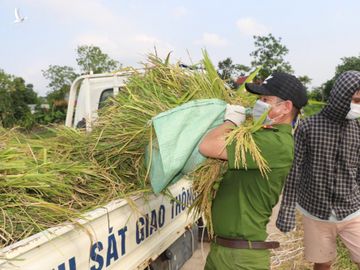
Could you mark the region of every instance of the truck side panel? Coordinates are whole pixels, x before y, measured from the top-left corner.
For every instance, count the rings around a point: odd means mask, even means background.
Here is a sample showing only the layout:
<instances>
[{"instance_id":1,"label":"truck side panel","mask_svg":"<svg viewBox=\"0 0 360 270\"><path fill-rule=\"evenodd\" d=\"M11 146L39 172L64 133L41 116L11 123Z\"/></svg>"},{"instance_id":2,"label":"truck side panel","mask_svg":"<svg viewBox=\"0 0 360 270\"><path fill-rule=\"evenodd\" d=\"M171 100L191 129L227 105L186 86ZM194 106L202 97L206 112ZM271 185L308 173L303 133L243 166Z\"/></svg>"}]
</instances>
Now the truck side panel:
<instances>
[{"instance_id":1,"label":"truck side panel","mask_svg":"<svg viewBox=\"0 0 360 270\"><path fill-rule=\"evenodd\" d=\"M144 269L150 262L154 260L178 238L186 231L187 227L191 225L192 221L188 216L186 205L190 205L194 198L189 180L183 179L169 188L175 200L163 195L150 195L146 197L139 197L134 200L136 208L125 200L116 200L105 206L88 213L84 219L79 220L79 226L69 225L52 228L0 250L0 258L5 257L5 261L0 259L0 269L43 270L86 270L121 269Z\"/></svg>"}]
</instances>

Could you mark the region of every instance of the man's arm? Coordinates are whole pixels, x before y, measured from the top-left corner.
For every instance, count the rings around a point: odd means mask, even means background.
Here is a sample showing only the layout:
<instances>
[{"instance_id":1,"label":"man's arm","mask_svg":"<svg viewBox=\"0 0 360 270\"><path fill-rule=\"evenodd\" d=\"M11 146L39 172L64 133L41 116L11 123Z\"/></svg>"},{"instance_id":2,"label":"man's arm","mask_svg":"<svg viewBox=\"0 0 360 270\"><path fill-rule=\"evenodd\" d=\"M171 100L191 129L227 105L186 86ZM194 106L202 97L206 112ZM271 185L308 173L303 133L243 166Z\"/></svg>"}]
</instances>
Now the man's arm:
<instances>
[{"instance_id":1,"label":"man's arm","mask_svg":"<svg viewBox=\"0 0 360 270\"><path fill-rule=\"evenodd\" d=\"M215 128L205 135L205 136L199 146L199 150L201 154L207 157L216 158L220 159L227 160L227 154L225 140L226 140L226 136L230 130L236 126L231 122L227 121Z\"/></svg>"},{"instance_id":2,"label":"man's arm","mask_svg":"<svg viewBox=\"0 0 360 270\"><path fill-rule=\"evenodd\" d=\"M227 161L226 140L226 135L236 126L238 126L245 121L245 108L240 105L233 105L227 104L224 117L225 122L221 125L215 128L206 134L199 146L199 150L201 154L208 157L222 159Z\"/></svg>"},{"instance_id":3,"label":"man's arm","mask_svg":"<svg viewBox=\"0 0 360 270\"><path fill-rule=\"evenodd\" d=\"M288 232L294 229L296 224L295 216L296 210L297 193L299 182L300 182L303 168L303 163L305 159L306 151L305 133L303 125L299 125L295 133L295 148L294 159L292 167L286 181L279 213L277 219L276 224L277 228L283 232Z\"/></svg>"}]
</instances>

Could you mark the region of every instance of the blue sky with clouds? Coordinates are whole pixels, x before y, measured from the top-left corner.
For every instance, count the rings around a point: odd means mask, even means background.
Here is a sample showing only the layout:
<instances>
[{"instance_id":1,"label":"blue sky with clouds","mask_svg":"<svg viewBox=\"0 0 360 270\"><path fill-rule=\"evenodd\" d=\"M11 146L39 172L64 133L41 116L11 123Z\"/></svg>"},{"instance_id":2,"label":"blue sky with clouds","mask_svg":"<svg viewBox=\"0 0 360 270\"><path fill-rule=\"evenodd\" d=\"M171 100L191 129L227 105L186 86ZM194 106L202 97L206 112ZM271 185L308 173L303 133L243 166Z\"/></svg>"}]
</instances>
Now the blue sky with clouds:
<instances>
[{"instance_id":1,"label":"blue sky with clouds","mask_svg":"<svg viewBox=\"0 0 360 270\"><path fill-rule=\"evenodd\" d=\"M300 1L279 0L225 1L155 0L151 1L137 0L0 0L0 34L1 38L0 67L8 73L23 77L27 83L33 83L35 88L40 95L45 95L47 82L43 77L41 71L52 65L67 65L76 67L76 46L85 44L98 46L113 58L126 65L135 65L145 59L145 55L156 47L162 57L169 51L173 51L173 59L189 63L189 54L194 63L201 58L201 48L206 48L215 63L230 56L235 63L250 64L250 52L254 50L252 35L264 35L269 33L282 38L282 43L288 47L289 53L286 58L294 68L296 75L307 75L313 79L312 85L317 86L331 78L342 57L349 56L359 56L360 50L359 20L360 0L328 1L321 0L315 1L304 0ZM15 7L19 7L22 15L29 17L23 24L13 24Z\"/></svg>"}]
</instances>

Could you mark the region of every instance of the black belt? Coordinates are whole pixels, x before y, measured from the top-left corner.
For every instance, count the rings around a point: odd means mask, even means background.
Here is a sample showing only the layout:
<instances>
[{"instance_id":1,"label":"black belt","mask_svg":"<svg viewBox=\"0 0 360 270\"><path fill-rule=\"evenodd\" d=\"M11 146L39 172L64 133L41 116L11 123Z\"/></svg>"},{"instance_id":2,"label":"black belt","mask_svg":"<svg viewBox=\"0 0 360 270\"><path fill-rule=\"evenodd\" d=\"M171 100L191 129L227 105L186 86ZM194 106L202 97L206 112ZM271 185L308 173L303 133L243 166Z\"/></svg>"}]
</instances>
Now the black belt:
<instances>
[{"instance_id":1,"label":"black belt","mask_svg":"<svg viewBox=\"0 0 360 270\"><path fill-rule=\"evenodd\" d=\"M215 236L214 240L214 244L215 243L222 246L230 248L243 249L261 249L259 250L266 249L275 249L279 247L280 246L279 242L273 241L265 242L267 241L251 241L242 239L230 238L226 238L218 236Z\"/></svg>"}]
</instances>

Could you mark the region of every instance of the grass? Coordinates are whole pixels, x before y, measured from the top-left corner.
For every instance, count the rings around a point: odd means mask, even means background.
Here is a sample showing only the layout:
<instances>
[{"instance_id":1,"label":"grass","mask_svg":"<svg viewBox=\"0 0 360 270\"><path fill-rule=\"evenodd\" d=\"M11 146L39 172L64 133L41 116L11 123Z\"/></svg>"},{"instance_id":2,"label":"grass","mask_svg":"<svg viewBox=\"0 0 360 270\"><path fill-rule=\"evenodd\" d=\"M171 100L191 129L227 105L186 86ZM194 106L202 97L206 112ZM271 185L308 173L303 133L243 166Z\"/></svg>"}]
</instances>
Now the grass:
<instances>
[{"instance_id":1,"label":"grass","mask_svg":"<svg viewBox=\"0 0 360 270\"><path fill-rule=\"evenodd\" d=\"M274 255L272 258L272 270L312 270L313 268L312 264L306 261L303 254L303 228L301 218L301 216L298 212L297 219L296 231L287 234L283 234L275 235L273 239L281 242L281 246L278 250L274 250ZM337 240L337 256L335 261L332 266L332 270L358 270L357 266L351 261L349 252L339 238ZM281 260L281 264L277 263Z\"/></svg>"},{"instance_id":2,"label":"grass","mask_svg":"<svg viewBox=\"0 0 360 270\"><path fill-rule=\"evenodd\" d=\"M315 103L311 103L306 106L305 106L303 110L304 110L304 114L307 116L311 116L319 112L324 106L323 104Z\"/></svg>"},{"instance_id":3,"label":"grass","mask_svg":"<svg viewBox=\"0 0 360 270\"><path fill-rule=\"evenodd\" d=\"M333 269L338 270L358 270L358 267L351 261L349 252L345 246L338 237L337 242L337 253L338 255L336 261L333 266Z\"/></svg>"}]
</instances>

